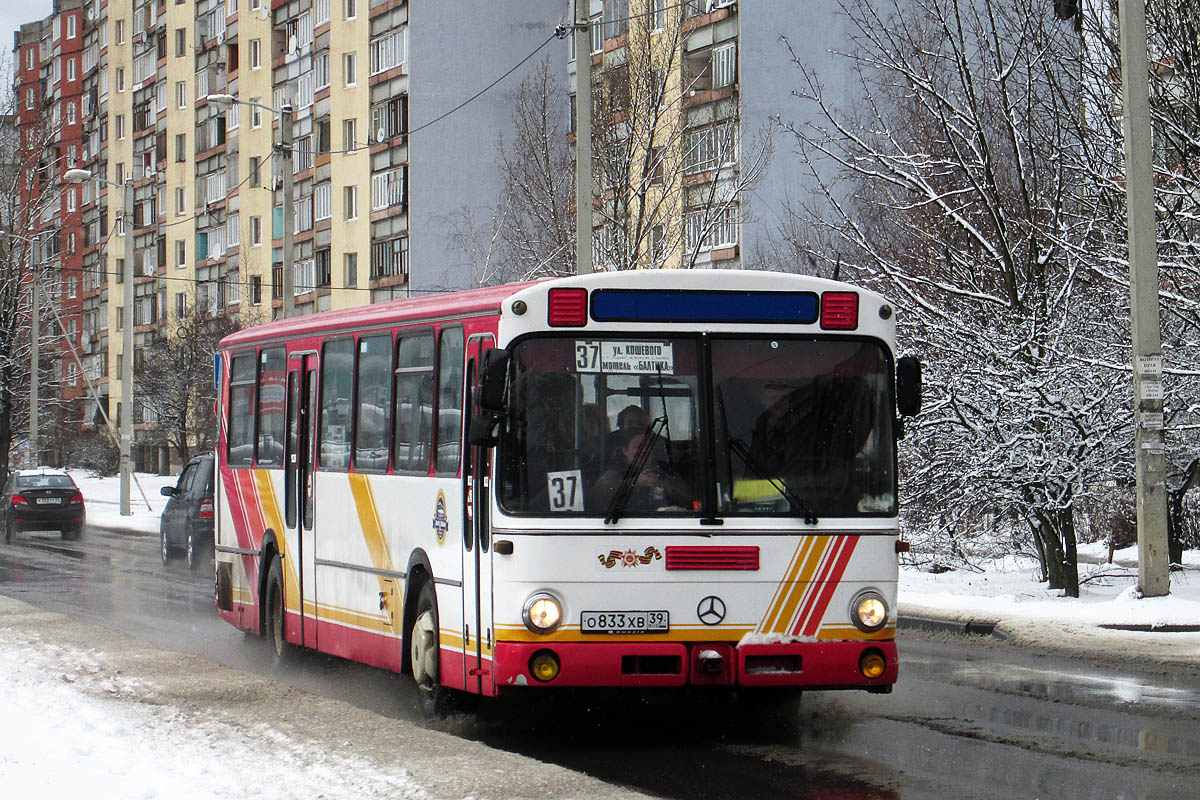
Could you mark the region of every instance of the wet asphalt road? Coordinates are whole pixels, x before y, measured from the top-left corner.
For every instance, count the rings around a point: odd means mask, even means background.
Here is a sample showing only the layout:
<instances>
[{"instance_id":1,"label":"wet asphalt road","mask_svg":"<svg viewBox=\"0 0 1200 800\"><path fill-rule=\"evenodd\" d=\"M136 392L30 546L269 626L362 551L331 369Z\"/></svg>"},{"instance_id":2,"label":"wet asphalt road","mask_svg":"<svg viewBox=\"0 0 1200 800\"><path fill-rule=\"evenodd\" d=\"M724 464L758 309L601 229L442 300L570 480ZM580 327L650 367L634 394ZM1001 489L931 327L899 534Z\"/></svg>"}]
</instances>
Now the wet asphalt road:
<instances>
[{"instance_id":1,"label":"wet asphalt road","mask_svg":"<svg viewBox=\"0 0 1200 800\"><path fill-rule=\"evenodd\" d=\"M582 771L613 783L668 798L811 798L815 800L862 798L1200 798L1200 676L1150 667L1140 669L1062 658L987 639L906 631L901 641L901 680L893 694L811 693L796 712L765 723L728 699L702 695L647 697L618 694L521 698L487 703L477 712L429 724L461 736ZM266 675L269 670L262 648L214 616L211 571L189 572L179 560L162 567L155 538L90 530L80 542L64 542L50 533L20 533L10 545L0 545L0 592L40 607L120 630L152 644L200 654L227 665ZM408 681L386 672L324 656L305 655L283 677L299 688L407 720L419 720Z\"/></svg>"}]
</instances>

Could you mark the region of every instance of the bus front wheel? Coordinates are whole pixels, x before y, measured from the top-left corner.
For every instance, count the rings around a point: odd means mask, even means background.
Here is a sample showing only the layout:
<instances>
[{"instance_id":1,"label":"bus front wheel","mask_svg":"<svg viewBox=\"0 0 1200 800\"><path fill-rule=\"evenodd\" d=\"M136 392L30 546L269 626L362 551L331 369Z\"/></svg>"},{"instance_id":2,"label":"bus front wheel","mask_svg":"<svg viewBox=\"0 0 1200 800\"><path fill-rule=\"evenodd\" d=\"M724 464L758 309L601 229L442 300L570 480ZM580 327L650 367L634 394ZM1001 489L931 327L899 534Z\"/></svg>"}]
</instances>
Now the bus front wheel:
<instances>
[{"instance_id":1,"label":"bus front wheel","mask_svg":"<svg viewBox=\"0 0 1200 800\"><path fill-rule=\"evenodd\" d=\"M439 625L435 589L431 580L423 585L418 595L417 610L410 636L410 652L413 676L417 687L420 705L426 715L437 716L445 712L447 689L440 682L440 656Z\"/></svg>"}]
</instances>

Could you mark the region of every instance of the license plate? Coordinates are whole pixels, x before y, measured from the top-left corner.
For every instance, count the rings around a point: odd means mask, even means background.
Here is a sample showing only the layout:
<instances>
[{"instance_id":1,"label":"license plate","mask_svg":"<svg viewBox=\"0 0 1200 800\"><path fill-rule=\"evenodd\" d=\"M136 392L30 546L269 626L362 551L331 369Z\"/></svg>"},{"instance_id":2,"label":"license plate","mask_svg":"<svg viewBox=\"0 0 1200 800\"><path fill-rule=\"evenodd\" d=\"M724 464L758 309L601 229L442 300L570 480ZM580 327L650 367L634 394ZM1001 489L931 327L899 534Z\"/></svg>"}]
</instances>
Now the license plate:
<instances>
[{"instance_id":1,"label":"license plate","mask_svg":"<svg viewBox=\"0 0 1200 800\"><path fill-rule=\"evenodd\" d=\"M62 501L62 498L54 497L49 498L39 498L36 500L37 504L42 505L61 505Z\"/></svg>"},{"instance_id":2,"label":"license plate","mask_svg":"<svg viewBox=\"0 0 1200 800\"><path fill-rule=\"evenodd\" d=\"M581 612L580 624L582 633L614 634L660 633L669 631L669 613L665 611L630 611L610 612L588 611Z\"/></svg>"}]
</instances>

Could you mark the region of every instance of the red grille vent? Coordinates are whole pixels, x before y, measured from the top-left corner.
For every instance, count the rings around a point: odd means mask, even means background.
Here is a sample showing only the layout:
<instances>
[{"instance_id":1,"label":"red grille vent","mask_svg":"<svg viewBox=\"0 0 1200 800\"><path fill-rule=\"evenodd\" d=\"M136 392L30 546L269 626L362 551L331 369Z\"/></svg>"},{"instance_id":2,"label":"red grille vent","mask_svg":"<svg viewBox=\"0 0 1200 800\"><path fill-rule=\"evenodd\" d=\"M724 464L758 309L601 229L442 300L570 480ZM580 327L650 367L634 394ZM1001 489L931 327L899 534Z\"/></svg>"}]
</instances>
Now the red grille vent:
<instances>
[{"instance_id":1,"label":"red grille vent","mask_svg":"<svg viewBox=\"0 0 1200 800\"><path fill-rule=\"evenodd\" d=\"M736 570L757 571L759 567L759 548L755 546L721 547L697 547L678 546L666 548L666 570Z\"/></svg>"}]
</instances>

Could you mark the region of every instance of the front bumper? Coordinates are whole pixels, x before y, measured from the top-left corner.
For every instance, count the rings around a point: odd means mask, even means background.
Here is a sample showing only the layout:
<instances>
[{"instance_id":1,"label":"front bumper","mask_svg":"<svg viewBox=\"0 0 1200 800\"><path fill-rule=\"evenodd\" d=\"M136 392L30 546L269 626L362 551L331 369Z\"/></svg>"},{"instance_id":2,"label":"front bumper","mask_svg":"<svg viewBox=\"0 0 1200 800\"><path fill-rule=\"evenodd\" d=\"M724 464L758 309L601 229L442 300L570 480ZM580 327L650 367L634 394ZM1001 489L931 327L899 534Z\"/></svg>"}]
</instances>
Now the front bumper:
<instances>
[{"instance_id":1,"label":"front bumper","mask_svg":"<svg viewBox=\"0 0 1200 800\"><path fill-rule=\"evenodd\" d=\"M728 643L660 643L580 642L528 643L496 642L494 655L495 684L498 690L520 686L572 687L674 687L692 685L758 687L790 687L820 689L872 689L885 692L898 678L897 651L895 641L839 641L780 644L748 644L739 647ZM534 654L551 650L562 666L557 676L548 682L533 679L529 664ZM864 678L859 669L860 658L869 650L882 654L887 664L884 673L876 679Z\"/></svg>"}]
</instances>

